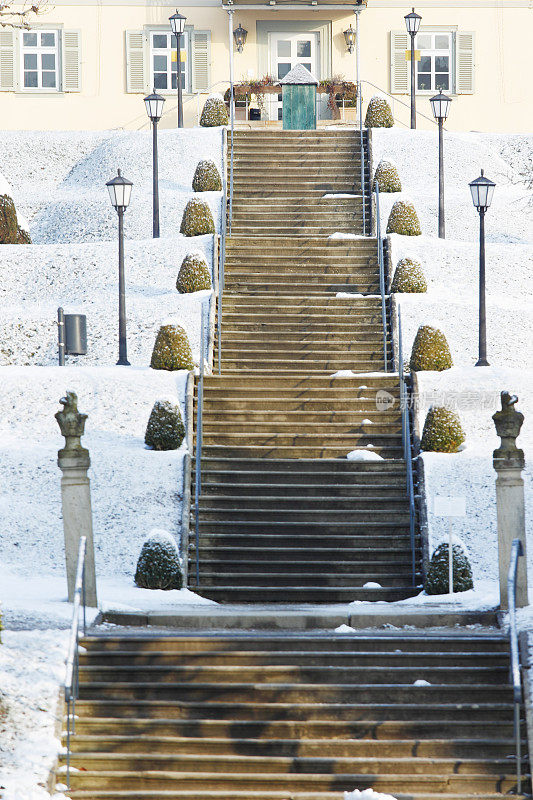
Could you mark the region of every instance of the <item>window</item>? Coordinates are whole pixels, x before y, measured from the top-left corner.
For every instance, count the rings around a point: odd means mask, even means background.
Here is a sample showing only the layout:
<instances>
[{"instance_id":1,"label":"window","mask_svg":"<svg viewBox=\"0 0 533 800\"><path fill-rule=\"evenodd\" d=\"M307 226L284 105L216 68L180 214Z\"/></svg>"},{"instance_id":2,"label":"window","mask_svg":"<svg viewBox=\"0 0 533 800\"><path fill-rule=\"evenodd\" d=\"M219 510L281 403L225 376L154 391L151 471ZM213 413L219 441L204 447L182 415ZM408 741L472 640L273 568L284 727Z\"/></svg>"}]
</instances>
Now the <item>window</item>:
<instances>
[{"instance_id":1,"label":"window","mask_svg":"<svg viewBox=\"0 0 533 800\"><path fill-rule=\"evenodd\" d=\"M59 32L47 30L22 31L21 52L21 65L22 85L23 89L48 90L59 91L58 67L59 55Z\"/></svg>"},{"instance_id":2,"label":"window","mask_svg":"<svg viewBox=\"0 0 533 800\"><path fill-rule=\"evenodd\" d=\"M150 85L160 92L169 92L177 89L177 61L176 38L170 31L151 31L150 36L150 62L151 78ZM181 38L181 76L182 88L184 92L190 91L189 84L189 73L188 66L190 49L189 45L190 37L186 30Z\"/></svg>"},{"instance_id":3,"label":"window","mask_svg":"<svg viewBox=\"0 0 533 800\"><path fill-rule=\"evenodd\" d=\"M416 49L420 50L420 59L417 63L417 91L424 92L436 92L439 88L445 91L453 91L452 52L453 42L453 33L441 32L425 32L419 32L416 38Z\"/></svg>"}]
</instances>

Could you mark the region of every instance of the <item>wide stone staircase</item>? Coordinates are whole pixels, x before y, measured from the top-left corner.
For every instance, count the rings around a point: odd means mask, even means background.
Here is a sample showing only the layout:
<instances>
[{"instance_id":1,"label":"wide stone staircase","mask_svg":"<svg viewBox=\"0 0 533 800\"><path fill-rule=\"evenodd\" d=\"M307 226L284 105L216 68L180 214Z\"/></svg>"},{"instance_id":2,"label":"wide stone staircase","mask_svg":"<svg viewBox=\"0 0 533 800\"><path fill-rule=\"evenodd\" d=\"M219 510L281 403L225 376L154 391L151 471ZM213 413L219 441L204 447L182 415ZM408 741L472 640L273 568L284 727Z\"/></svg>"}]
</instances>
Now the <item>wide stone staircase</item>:
<instances>
[{"instance_id":1,"label":"wide stone staircase","mask_svg":"<svg viewBox=\"0 0 533 800\"><path fill-rule=\"evenodd\" d=\"M509 655L507 641L500 632L448 634L374 631L367 635L309 634L171 635L105 634L84 639L80 663L80 698L76 705L76 732L72 739L70 789L66 794L73 800L251 800L342 800L342 791L369 788L394 795L401 800L500 800L515 788L512 691L508 684ZM523 748L527 751L525 725L522 721Z\"/></svg>"}]
</instances>

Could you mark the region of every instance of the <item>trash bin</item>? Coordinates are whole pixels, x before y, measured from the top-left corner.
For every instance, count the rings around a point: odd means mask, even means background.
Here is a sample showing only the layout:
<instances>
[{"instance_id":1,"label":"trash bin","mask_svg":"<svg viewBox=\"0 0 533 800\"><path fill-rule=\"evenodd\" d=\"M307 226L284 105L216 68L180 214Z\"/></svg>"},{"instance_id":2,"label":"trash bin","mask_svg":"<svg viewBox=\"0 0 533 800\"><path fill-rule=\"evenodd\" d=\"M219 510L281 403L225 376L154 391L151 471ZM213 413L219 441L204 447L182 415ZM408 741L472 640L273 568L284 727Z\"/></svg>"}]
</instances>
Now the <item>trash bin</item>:
<instances>
[{"instance_id":1,"label":"trash bin","mask_svg":"<svg viewBox=\"0 0 533 800\"><path fill-rule=\"evenodd\" d=\"M65 353L68 355L87 355L87 336L86 315L80 314L64 314L65 334Z\"/></svg>"},{"instance_id":2,"label":"trash bin","mask_svg":"<svg viewBox=\"0 0 533 800\"><path fill-rule=\"evenodd\" d=\"M282 117L284 130L316 130L316 101L318 81L304 65L298 63L280 82L282 89Z\"/></svg>"}]
</instances>

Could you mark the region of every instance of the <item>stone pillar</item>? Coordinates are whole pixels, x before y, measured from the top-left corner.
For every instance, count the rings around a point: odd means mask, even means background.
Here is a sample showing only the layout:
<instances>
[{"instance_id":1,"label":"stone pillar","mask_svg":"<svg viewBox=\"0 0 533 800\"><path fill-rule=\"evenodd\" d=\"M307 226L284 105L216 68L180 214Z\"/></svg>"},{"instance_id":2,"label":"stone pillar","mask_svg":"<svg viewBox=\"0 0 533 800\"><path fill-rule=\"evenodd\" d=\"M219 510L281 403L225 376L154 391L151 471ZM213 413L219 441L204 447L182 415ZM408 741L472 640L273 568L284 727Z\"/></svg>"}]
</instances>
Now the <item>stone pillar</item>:
<instances>
[{"instance_id":1,"label":"stone pillar","mask_svg":"<svg viewBox=\"0 0 533 800\"><path fill-rule=\"evenodd\" d=\"M88 606L97 607L96 583L94 553L90 483L87 473L90 463L89 451L82 446L81 441L87 416L79 412L77 406L77 394L68 391L66 397L59 400L63 407L55 416L65 440L65 447L58 452L58 465L63 473L61 483L62 507L69 602L73 602L80 537L86 536L85 579L86 602Z\"/></svg>"},{"instance_id":2,"label":"stone pillar","mask_svg":"<svg viewBox=\"0 0 533 800\"><path fill-rule=\"evenodd\" d=\"M508 607L507 580L512 541L517 538L521 540L523 548L523 557L519 557L517 572L516 603L518 607L528 606L527 565L525 529L525 513L524 482L521 474L525 464L523 451L515 445L525 417L514 408L518 398L504 391L501 395L502 409L493 415L497 433L501 440L501 445L493 454L493 464L498 476L496 480L500 597L500 608L505 611Z\"/></svg>"}]
</instances>

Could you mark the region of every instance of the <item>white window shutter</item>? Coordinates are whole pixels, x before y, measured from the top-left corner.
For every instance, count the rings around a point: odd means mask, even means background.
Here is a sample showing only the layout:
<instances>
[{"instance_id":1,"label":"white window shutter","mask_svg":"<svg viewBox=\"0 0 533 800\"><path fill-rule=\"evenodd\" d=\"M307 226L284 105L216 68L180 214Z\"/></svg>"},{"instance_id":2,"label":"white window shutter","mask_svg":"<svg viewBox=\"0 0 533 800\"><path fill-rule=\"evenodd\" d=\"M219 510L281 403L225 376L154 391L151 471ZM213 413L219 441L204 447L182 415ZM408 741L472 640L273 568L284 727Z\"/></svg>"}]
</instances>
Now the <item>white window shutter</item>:
<instances>
[{"instance_id":1,"label":"white window shutter","mask_svg":"<svg viewBox=\"0 0 533 800\"><path fill-rule=\"evenodd\" d=\"M145 93L147 88L145 74L145 48L144 33L141 31L126 31L126 91L129 93Z\"/></svg>"},{"instance_id":2,"label":"white window shutter","mask_svg":"<svg viewBox=\"0 0 533 800\"><path fill-rule=\"evenodd\" d=\"M13 91L15 88L15 42L13 30L0 30L0 90L7 91Z\"/></svg>"},{"instance_id":3,"label":"white window shutter","mask_svg":"<svg viewBox=\"0 0 533 800\"><path fill-rule=\"evenodd\" d=\"M410 46L410 38L406 32L395 31L391 31L390 37L391 45L391 94L408 94L409 90L409 68L410 64L406 60L406 51Z\"/></svg>"},{"instance_id":4,"label":"white window shutter","mask_svg":"<svg viewBox=\"0 0 533 800\"><path fill-rule=\"evenodd\" d=\"M473 94L474 90L474 32L457 32L456 37L456 90L457 94Z\"/></svg>"},{"instance_id":5,"label":"white window shutter","mask_svg":"<svg viewBox=\"0 0 533 800\"><path fill-rule=\"evenodd\" d=\"M192 87L193 91L207 92L210 87L211 38L211 31L194 31L191 33L192 55Z\"/></svg>"},{"instance_id":6,"label":"white window shutter","mask_svg":"<svg viewBox=\"0 0 533 800\"><path fill-rule=\"evenodd\" d=\"M81 31L77 30L65 30L63 33L63 46L62 50L63 70L63 85L62 87L64 92L81 92Z\"/></svg>"}]
</instances>

